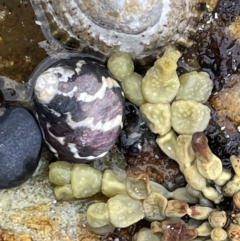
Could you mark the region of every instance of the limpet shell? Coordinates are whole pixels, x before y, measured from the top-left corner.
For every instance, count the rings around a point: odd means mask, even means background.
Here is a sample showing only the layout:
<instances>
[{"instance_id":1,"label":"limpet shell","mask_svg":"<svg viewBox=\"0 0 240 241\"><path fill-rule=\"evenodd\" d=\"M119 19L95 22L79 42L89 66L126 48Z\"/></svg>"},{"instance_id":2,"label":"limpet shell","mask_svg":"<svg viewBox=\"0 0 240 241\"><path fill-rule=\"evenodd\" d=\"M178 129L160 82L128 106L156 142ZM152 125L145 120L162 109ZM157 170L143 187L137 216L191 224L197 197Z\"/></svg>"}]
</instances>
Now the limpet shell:
<instances>
[{"instance_id":1,"label":"limpet shell","mask_svg":"<svg viewBox=\"0 0 240 241\"><path fill-rule=\"evenodd\" d=\"M120 0L116 1L98 0L71 0L65 1L55 0L49 1L31 0L32 5L46 39L51 44L58 41L68 47L81 50L85 47L91 50L99 52L106 56L110 56L113 52L117 52L121 51L130 53L132 57L140 59L150 55L156 55L160 52L160 48L170 44L179 43L189 47L192 43L189 37L197 31L197 26L202 14L201 3L207 2L204 0L200 1L184 0L179 1L169 0Z\"/></svg>"}]
</instances>

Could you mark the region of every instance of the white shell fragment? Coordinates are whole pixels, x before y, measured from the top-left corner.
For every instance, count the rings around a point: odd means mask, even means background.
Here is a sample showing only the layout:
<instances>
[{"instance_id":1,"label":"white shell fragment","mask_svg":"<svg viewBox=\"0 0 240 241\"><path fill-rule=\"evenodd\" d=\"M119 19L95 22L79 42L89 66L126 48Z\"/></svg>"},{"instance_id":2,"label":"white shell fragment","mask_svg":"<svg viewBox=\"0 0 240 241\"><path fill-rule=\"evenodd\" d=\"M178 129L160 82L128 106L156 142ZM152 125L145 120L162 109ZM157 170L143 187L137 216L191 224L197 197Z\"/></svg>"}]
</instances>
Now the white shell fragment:
<instances>
[{"instance_id":1,"label":"white shell fragment","mask_svg":"<svg viewBox=\"0 0 240 241\"><path fill-rule=\"evenodd\" d=\"M148 125L148 126L153 133L157 133L161 135L161 136L166 134L170 131L171 127L171 119L170 104L158 103L154 104L146 103L140 107L140 110Z\"/></svg>"},{"instance_id":2,"label":"white shell fragment","mask_svg":"<svg viewBox=\"0 0 240 241\"><path fill-rule=\"evenodd\" d=\"M89 197L99 192L100 192L101 188L102 174L100 171L85 164L75 164L71 173L71 182L73 193L76 198L84 198Z\"/></svg>"},{"instance_id":3,"label":"white shell fragment","mask_svg":"<svg viewBox=\"0 0 240 241\"><path fill-rule=\"evenodd\" d=\"M125 181L126 175L125 173L120 171L114 170L105 170L103 174L102 180L101 191L102 193L108 197L112 197L118 194L122 193L126 193Z\"/></svg>"},{"instance_id":4,"label":"white shell fragment","mask_svg":"<svg viewBox=\"0 0 240 241\"><path fill-rule=\"evenodd\" d=\"M199 72L194 71L184 74L179 77L180 83L180 87L176 96L176 100L194 100L200 103L205 103L208 99L211 93L213 87L213 83L209 76L209 74L205 72Z\"/></svg>"},{"instance_id":5,"label":"white shell fragment","mask_svg":"<svg viewBox=\"0 0 240 241\"><path fill-rule=\"evenodd\" d=\"M181 100L177 101L174 101L171 106L171 115L172 113L171 121L173 129L179 134L192 134L199 131L203 131L207 126L210 120L210 109L206 106L193 100Z\"/></svg>"},{"instance_id":6,"label":"white shell fragment","mask_svg":"<svg viewBox=\"0 0 240 241\"><path fill-rule=\"evenodd\" d=\"M127 227L133 224L142 219L143 219L144 215L143 206L141 201L133 199L126 194L119 194L109 199L107 203L108 209L109 211L110 221L113 225L113 226L121 228Z\"/></svg>"}]
</instances>

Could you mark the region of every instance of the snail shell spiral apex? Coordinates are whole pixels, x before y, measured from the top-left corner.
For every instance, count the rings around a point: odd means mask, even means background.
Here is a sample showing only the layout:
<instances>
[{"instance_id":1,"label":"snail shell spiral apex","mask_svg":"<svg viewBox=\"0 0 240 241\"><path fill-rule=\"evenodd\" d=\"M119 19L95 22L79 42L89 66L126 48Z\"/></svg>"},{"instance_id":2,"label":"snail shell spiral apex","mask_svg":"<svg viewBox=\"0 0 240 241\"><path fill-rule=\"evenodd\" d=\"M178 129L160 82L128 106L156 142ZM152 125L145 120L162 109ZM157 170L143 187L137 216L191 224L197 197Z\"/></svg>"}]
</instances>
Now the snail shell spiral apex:
<instances>
[{"instance_id":1,"label":"snail shell spiral apex","mask_svg":"<svg viewBox=\"0 0 240 241\"><path fill-rule=\"evenodd\" d=\"M106 67L94 61L87 59L71 58L64 60L59 60L49 67L42 73L36 77L36 81L34 89L34 95L36 111L39 122L42 129L45 140L51 151L53 151L57 157L67 160L77 162L87 162L104 156L114 144L121 130L122 126L125 102L121 88L117 82L110 75Z\"/></svg>"}]
</instances>

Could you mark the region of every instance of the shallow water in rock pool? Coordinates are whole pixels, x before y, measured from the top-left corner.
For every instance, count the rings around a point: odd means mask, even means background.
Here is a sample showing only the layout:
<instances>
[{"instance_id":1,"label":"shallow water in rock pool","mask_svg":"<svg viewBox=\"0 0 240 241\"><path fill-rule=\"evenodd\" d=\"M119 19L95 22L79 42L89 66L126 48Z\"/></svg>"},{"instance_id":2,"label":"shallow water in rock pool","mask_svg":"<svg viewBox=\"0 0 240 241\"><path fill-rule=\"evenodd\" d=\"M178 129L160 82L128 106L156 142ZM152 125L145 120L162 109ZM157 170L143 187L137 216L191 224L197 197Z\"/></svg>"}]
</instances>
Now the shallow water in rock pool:
<instances>
[{"instance_id":1,"label":"shallow water in rock pool","mask_svg":"<svg viewBox=\"0 0 240 241\"><path fill-rule=\"evenodd\" d=\"M210 147L215 154L221 158L224 166L230 168L229 157L233 154L239 154L240 136L238 127L240 123L230 120L224 109L214 110L213 96L224 89L231 75L239 74L240 68L240 15L240 0L221 0L214 13L206 13L199 27L201 29L194 39L196 43L191 48L187 49L177 46L184 54L178 62L178 75L193 70L202 70L209 73L214 83L213 93L208 104L212 110L212 118L208 127L205 132L209 140ZM4 190L0 191L1 198L0 205L0 237L21 237L14 233L27 233L20 240L43 240L53 240L63 234L55 230L64 228L65 232L62 240L84 240L84 235L90 238L87 240L96 240L100 238L85 230L85 221L84 212L88 203L94 200L104 200L103 196L97 196L90 199L73 203L56 203L52 192L52 188L47 179L47 160L55 159L48 153L44 152L41 164L42 170L38 170L30 181L21 187L8 191ZM47 56L45 50L39 47L38 43L45 40L40 28L35 22L35 17L29 1L19 0L6 1L0 0L0 76L4 76L20 83L25 82L39 62ZM156 145L153 134L149 132L148 128L141 124L141 118L132 105L128 104L124 132L110 155L103 160L97 161L93 165L102 170L118 166L125 168L137 167L149 174L150 178L161 183L169 190L173 190L177 187L185 185L185 181L178 168L177 164L164 155ZM125 229L116 230L114 234L109 235L103 240L111 240L115 238L119 240L129 240L133 233L142 226L149 226L148 222L144 221ZM133 129L142 135L130 146L123 135L128 135ZM154 60L150 60L145 66L138 65L135 69L143 74L152 64ZM4 103L0 81L0 107L11 102ZM228 199L219 206L223 209L230 205ZM24 222L20 221L17 215L19 208L25 208L19 213L19 217L25 218ZM66 223L73 225L81 224L75 229ZM18 202L11 202L17 196ZM64 215L68 215L69 219L64 220ZM34 215L37 217L34 222ZM240 104L238 110L240 114ZM113 163L109 160L113 158ZM238 95L240 96L240 89Z\"/></svg>"}]
</instances>

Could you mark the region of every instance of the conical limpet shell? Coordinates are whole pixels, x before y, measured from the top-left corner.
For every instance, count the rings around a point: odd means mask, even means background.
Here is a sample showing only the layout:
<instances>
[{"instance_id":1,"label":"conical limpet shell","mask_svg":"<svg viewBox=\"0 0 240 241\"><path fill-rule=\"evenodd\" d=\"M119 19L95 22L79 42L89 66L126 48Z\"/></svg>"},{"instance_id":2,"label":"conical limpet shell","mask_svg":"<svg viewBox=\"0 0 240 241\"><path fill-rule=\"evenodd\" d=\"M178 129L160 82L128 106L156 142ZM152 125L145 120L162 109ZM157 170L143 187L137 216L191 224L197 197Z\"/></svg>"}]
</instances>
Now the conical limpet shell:
<instances>
[{"instance_id":1,"label":"conical limpet shell","mask_svg":"<svg viewBox=\"0 0 240 241\"><path fill-rule=\"evenodd\" d=\"M200 1L184 0L179 1L169 0L136 0L132 1L126 0L111 1L101 0L77 0L79 1L69 0L65 2L57 0L47 1L35 0L31 0L33 8L41 25L44 35L50 43L56 39L65 44L75 49L81 49L88 46L92 50L100 52L108 56L112 53L121 51L130 53L133 57L139 59L151 55L157 55L161 47L171 44L178 43L188 46L193 42L189 38L190 35L196 32L198 23L201 17L202 12L198 4L206 2L205 0Z\"/></svg>"}]
</instances>

